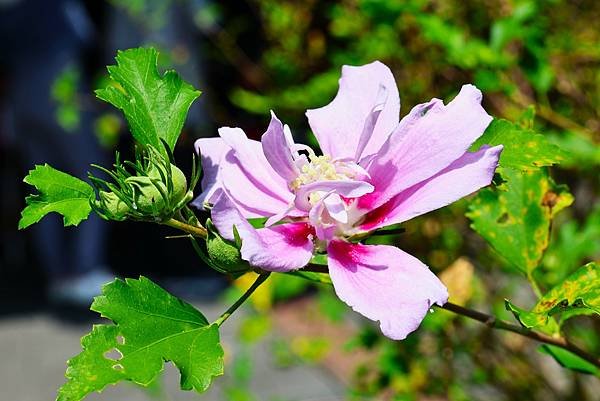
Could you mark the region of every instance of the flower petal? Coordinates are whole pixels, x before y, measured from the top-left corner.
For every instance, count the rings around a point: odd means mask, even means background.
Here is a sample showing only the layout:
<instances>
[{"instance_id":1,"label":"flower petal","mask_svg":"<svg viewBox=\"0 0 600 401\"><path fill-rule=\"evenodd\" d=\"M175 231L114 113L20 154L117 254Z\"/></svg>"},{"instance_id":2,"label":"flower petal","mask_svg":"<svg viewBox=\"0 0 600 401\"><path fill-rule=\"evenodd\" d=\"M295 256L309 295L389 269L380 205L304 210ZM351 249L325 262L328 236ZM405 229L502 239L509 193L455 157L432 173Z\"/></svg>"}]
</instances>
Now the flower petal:
<instances>
[{"instance_id":1,"label":"flower petal","mask_svg":"<svg viewBox=\"0 0 600 401\"><path fill-rule=\"evenodd\" d=\"M333 240L328 247L329 271L337 296L355 310L371 320L379 321L383 334L392 339L399 340L404 339L408 334L417 329L427 312L433 304L443 305L447 301L448 295L447 290L437 277L419 260L395 247L383 245L373 246L354 244L339 240Z\"/></svg>"},{"instance_id":2,"label":"flower petal","mask_svg":"<svg viewBox=\"0 0 600 401\"><path fill-rule=\"evenodd\" d=\"M367 169L371 177L371 183L376 187L374 192L360 199L358 207L364 210L371 210L383 204L402 191L431 177L445 168L465 153L469 147L484 131L492 119L480 105L482 95L478 89L471 85L464 85L458 95L446 106L436 99L426 104L415 107L408 116L403 119L398 128L383 146L380 153L373 160Z\"/></svg>"},{"instance_id":3,"label":"flower petal","mask_svg":"<svg viewBox=\"0 0 600 401\"><path fill-rule=\"evenodd\" d=\"M222 138L233 150L235 158L239 161L240 165L254 177L256 181L271 189L274 194L284 194L289 193L287 183L271 166L265 157L263 152L261 143L257 141L248 139L244 131L239 128L234 128L224 127L219 129L219 133Z\"/></svg>"},{"instance_id":4,"label":"flower petal","mask_svg":"<svg viewBox=\"0 0 600 401\"><path fill-rule=\"evenodd\" d=\"M243 259L247 260L251 265L258 266L265 270L280 272L295 270L303 267L308 264L313 255L314 246L312 241L314 234L314 230L308 223L289 223L256 230L257 237L242 242L241 254Z\"/></svg>"},{"instance_id":5,"label":"flower petal","mask_svg":"<svg viewBox=\"0 0 600 401\"><path fill-rule=\"evenodd\" d=\"M343 66L338 93L331 103L326 106L306 112L310 125L318 140L324 154L341 159L354 159L364 128L377 105L381 87L385 88L385 104L376 119L372 134L364 148L364 154L376 153L396 126L399 118L400 101L395 81L389 68L380 62L376 61L369 64L357 67L353 66Z\"/></svg>"},{"instance_id":6,"label":"flower petal","mask_svg":"<svg viewBox=\"0 0 600 401\"><path fill-rule=\"evenodd\" d=\"M273 170L263 153L261 143L247 138L243 131L238 128L226 128L220 128L219 133L223 139L231 148L221 160L221 168L219 174L222 184L234 202L243 211L245 218L258 217L267 217L280 213L288 208L294 198L287 185L286 181Z\"/></svg>"},{"instance_id":7,"label":"flower petal","mask_svg":"<svg viewBox=\"0 0 600 401\"><path fill-rule=\"evenodd\" d=\"M203 174L201 185L203 191L191 204L199 209L203 209L205 203L213 203L214 199L213 196L216 190L221 187L219 180L219 171L220 163L225 154L230 150L230 147L224 142L222 138L200 138L195 143L195 148L200 157Z\"/></svg>"},{"instance_id":8,"label":"flower petal","mask_svg":"<svg viewBox=\"0 0 600 401\"><path fill-rule=\"evenodd\" d=\"M501 145L494 147L483 146L479 151L472 153L466 153L452 164L431 178L403 191L381 206L367 214L359 229L368 231L389 225L403 222L415 217L445 206L476 191L481 188L490 184L497 166L499 157L503 147Z\"/></svg>"},{"instance_id":9,"label":"flower petal","mask_svg":"<svg viewBox=\"0 0 600 401\"><path fill-rule=\"evenodd\" d=\"M223 188L225 188L232 199L246 218L263 217L268 217L279 214L288 209L293 202L294 196L290 193L276 193L269 187L263 184L257 177L253 175L252 166L242 166L240 162L235 158L233 151L230 151L222 160L223 167L220 173Z\"/></svg>"},{"instance_id":10,"label":"flower petal","mask_svg":"<svg viewBox=\"0 0 600 401\"><path fill-rule=\"evenodd\" d=\"M259 267L265 270L280 272L294 270L305 266L311 259L314 247L312 240L315 231L308 223L292 223L279 225L268 228L256 229L250 225L229 197L224 191L218 191L218 198L211 211L212 220L221 235L226 239L233 240L233 226L237 230L242 240L241 255L244 260L248 261L251 265Z\"/></svg>"},{"instance_id":11,"label":"flower petal","mask_svg":"<svg viewBox=\"0 0 600 401\"><path fill-rule=\"evenodd\" d=\"M346 210L345 204L341 197L337 193L333 193L324 198L324 205L328 212L331 217L337 221L343 224L348 224L348 214Z\"/></svg>"},{"instance_id":12,"label":"flower petal","mask_svg":"<svg viewBox=\"0 0 600 401\"><path fill-rule=\"evenodd\" d=\"M296 192L295 204L298 209L308 211L312 206L309 201L309 197L311 193L319 191L336 193L346 198L354 198L362 196L373 191L374 187L370 184L364 181L346 180L326 180L322 181L318 181L303 185L298 188Z\"/></svg>"},{"instance_id":13,"label":"flower petal","mask_svg":"<svg viewBox=\"0 0 600 401\"><path fill-rule=\"evenodd\" d=\"M284 126L280 121L271 110L271 120L266 132L261 136L261 142L264 155L274 170L283 178L288 182L293 181L300 173L298 168L295 164L293 158L290 148L288 141L284 132Z\"/></svg>"}]
</instances>

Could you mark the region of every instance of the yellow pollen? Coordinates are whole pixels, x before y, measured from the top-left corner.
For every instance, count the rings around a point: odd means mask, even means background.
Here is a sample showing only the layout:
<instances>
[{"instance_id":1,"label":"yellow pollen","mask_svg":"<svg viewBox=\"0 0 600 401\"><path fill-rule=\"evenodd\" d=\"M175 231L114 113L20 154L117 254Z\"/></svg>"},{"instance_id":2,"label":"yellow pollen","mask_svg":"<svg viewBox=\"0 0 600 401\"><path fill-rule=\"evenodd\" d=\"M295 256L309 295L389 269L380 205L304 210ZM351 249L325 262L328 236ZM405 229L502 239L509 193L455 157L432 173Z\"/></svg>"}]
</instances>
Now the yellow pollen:
<instances>
[{"instance_id":1,"label":"yellow pollen","mask_svg":"<svg viewBox=\"0 0 600 401\"><path fill-rule=\"evenodd\" d=\"M291 188L295 190L302 185L304 185L319 181L330 181L350 178L345 175L338 173L335 166L331 161L330 156L317 156L313 154L309 155L310 162L302 166L300 175L290 184Z\"/></svg>"}]
</instances>

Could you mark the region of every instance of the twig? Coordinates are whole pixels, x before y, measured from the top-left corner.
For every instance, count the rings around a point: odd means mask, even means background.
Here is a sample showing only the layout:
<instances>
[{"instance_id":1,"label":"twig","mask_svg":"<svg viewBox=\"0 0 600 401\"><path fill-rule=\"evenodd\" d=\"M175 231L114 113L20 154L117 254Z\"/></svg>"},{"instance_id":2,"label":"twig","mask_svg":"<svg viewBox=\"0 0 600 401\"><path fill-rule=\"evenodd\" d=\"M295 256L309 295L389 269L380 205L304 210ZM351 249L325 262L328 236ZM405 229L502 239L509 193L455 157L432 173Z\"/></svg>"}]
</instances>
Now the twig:
<instances>
[{"instance_id":1,"label":"twig","mask_svg":"<svg viewBox=\"0 0 600 401\"><path fill-rule=\"evenodd\" d=\"M247 299L269 276L270 272L261 273L249 289L229 308L214 322L220 327Z\"/></svg>"},{"instance_id":2,"label":"twig","mask_svg":"<svg viewBox=\"0 0 600 401\"><path fill-rule=\"evenodd\" d=\"M199 226L195 226L179 221L172 218L162 223L163 224L180 230L197 237L206 238L207 236L207 231L205 227Z\"/></svg>"},{"instance_id":3,"label":"twig","mask_svg":"<svg viewBox=\"0 0 600 401\"><path fill-rule=\"evenodd\" d=\"M478 321L492 328L502 330L513 332L540 342L556 346L569 351L575 354L595 366L600 368L600 359L590 354L586 351L580 348L563 337L554 337L513 324L509 323L494 316L470 309L449 302L440 307L452 312Z\"/></svg>"}]
</instances>

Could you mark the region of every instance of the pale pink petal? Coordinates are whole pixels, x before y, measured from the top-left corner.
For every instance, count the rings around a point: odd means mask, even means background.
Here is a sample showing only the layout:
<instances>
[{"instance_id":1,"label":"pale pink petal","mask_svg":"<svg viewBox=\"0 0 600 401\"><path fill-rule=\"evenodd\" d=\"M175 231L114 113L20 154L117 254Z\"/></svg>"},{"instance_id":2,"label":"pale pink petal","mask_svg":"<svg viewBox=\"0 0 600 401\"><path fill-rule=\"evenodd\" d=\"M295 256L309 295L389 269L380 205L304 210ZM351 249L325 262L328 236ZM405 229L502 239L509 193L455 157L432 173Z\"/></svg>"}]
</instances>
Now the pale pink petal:
<instances>
[{"instance_id":1,"label":"pale pink petal","mask_svg":"<svg viewBox=\"0 0 600 401\"><path fill-rule=\"evenodd\" d=\"M341 240L333 240L328 247L328 256L329 272L336 293L339 298L365 317L379 322L383 335L399 341L418 328L426 314L433 304L442 305L447 302L448 295L447 290L437 277L419 260L395 247L383 245L373 246L349 243Z\"/></svg>"},{"instance_id":2,"label":"pale pink petal","mask_svg":"<svg viewBox=\"0 0 600 401\"><path fill-rule=\"evenodd\" d=\"M288 140L284 131L284 127L280 120L271 111L271 121L267 130L261 137L261 142L264 155L272 167L286 182L290 182L297 178L300 172L298 168L295 164Z\"/></svg>"},{"instance_id":3,"label":"pale pink petal","mask_svg":"<svg viewBox=\"0 0 600 401\"><path fill-rule=\"evenodd\" d=\"M361 198L357 206L364 210L371 210L383 204L402 191L431 177L445 168L465 153L473 142L482 134L492 119L480 105L482 95L478 89L471 85L464 85L457 96L447 106L443 106L440 101L434 100L428 104L419 106L402 122L367 168L371 178L371 183L376 187L374 192Z\"/></svg>"},{"instance_id":4,"label":"pale pink petal","mask_svg":"<svg viewBox=\"0 0 600 401\"><path fill-rule=\"evenodd\" d=\"M251 175L256 182L260 182L264 187L269 189L274 194L283 198L287 197L290 192L287 183L271 166L265 157L263 152L261 143L257 141L248 139L244 131L239 128L234 128L224 127L219 129L219 134L228 145L232 148L234 157L238 160L240 165Z\"/></svg>"},{"instance_id":5,"label":"pale pink petal","mask_svg":"<svg viewBox=\"0 0 600 401\"><path fill-rule=\"evenodd\" d=\"M361 135L360 136L353 160L357 161L361 160L363 152L373 136L379 117L385 106L387 98L387 91L384 86L380 86L378 94L373 108L366 118Z\"/></svg>"},{"instance_id":6,"label":"pale pink petal","mask_svg":"<svg viewBox=\"0 0 600 401\"><path fill-rule=\"evenodd\" d=\"M482 147L479 151L472 153L467 153L436 175L403 191L381 206L367 214L359 229L368 231L389 225L403 222L415 217L445 206L474 192L481 188L490 184L498 164L498 160L503 147L501 145L494 147Z\"/></svg>"},{"instance_id":7,"label":"pale pink petal","mask_svg":"<svg viewBox=\"0 0 600 401\"><path fill-rule=\"evenodd\" d=\"M346 198L353 198L362 196L374 190L372 185L364 181L346 180L341 180L337 181L331 180L324 180L303 185L298 188L296 192L295 204L298 209L308 211L311 207L309 200L309 195L314 192L320 191L327 192L334 192Z\"/></svg>"},{"instance_id":8,"label":"pale pink petal","mask_svg":"<svg viewBox=\"0 0 600 401\"><path fill-rule=\"evenodd\" d=\"M293 204L294 195L290 192L276 192L254 175L253 165L242 165L235 156L233 151L229 151L222 160L222 168L220 174L222 185L246 218L261 217L268 217L282 213L289 209L291 204Z\"/></svg>"},{"instance_id":9,"label":"pale pink petal","mask_svg":"<svg viewBox=\"0 0 600 401\"><path fill-rule=\"evenodd\" d=\"M398 123L399 117L400 101L395 81L389 68L380 62L376 61L369 64L357 67L353 66L343 66L338 93L331 103L318 109L308 110L306 114L310 125L318 140L324 154L337 158L355 158L364 128L377 105L381 87L385 88L385 104L376 119L372 134L364 148L364 154L371 154L377 152Z\"/></svg>"},{"instance_id":10,"label":"pale pink petal","mask_svg":"<svg viewBox=\"0 0 600 401\"><path fill-rule=\"evenodd\" d=\"M212 209L211 214L213 223L223 237L230 240L234 240L233 227L237 230L242 241L241 256L252 265L265 270L280 272L294 270L302 267L309 263L313 253L313 240L314 230L308 223L292 223L279 225L268 228L256 229L245 219L232 201L224 191L217 191L217 199Z\"/></svg>"},{"instance_id":11,"label":"pale pink petal","mask_svg":"<svg viewBox=\"0 0 600 401\"><path fill-rule=\"evenodd\" d=\"M348 214L346 210L345 204L341 197L337 193L333 193L328 196L324 198L324 205L330 216L337 221L343 224L348 223Z\"/></svg>"},{"instance_id":12,"label":"pale pink petal","mask_svg":"<svg viewBox=\"0 0 600 401\"><path fill-rule=\"evenodd\" d=\"M218 174L221 160L230 148L221 138L200 138L195 143L196 152L200 155L200 159L203 173L203 177L201 182L202 192L191 204L199 209L203 209L205 203L213 203L214 199L212 199L215 192L220 187Z\"/></svg>"},{"instance_id":13,"label":"pale pink petal","mask_svg":"<svg viewBox=\"0 0 600 401\"><path fill-rule=\"evenodd\" d=\"M230 197L241 210L246 218L257 217L268 217L280 213L288 208L293 201L294 196L290 191L285 180L275 172L263 154L262 147L260 142L248 139L242 130L238 128L225 128L219 130L222 139L231 149L221 159L221 168L218 172L222 187L226 188Z\"/></svg>"},{"instance_id":14,"label":"pale pink petal","mask_svg":"<svg viewBox=\"0 0 600 401\"><path fill-rule=\"evenodd\" d=\"M317 238L323 241L327 241L332 240L337 226L331 220L325 207L325 200L334 192L330 191L323 196L315 205L313 205L309 212L309 222L314 227Z\"/></svg>"}]
</instances>

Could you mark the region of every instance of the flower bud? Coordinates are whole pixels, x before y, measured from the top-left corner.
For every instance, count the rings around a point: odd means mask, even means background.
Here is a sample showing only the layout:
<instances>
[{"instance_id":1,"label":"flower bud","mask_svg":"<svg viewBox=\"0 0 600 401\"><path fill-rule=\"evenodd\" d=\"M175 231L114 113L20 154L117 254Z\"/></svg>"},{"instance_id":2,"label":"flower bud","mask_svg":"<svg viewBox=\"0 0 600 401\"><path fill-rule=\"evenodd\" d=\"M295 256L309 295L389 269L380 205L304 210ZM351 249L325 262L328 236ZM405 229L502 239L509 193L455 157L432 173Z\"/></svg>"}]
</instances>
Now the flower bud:
<instances>
[{"instance_id":1,"label":"flower bud","mask_svg":"<svg viewBox=\"0 0 600 401\"><path fill-rule=\"evenodd\" d=\"M96 202L97 206L103 207L106 213L108 218L112 220L121 221L125 219L127 215L130 210L129 206L120 199L115 193L111 192L104 191L100 191L99 194L100 200Z\"/></svg>"},{"instance_id":2,"label":"flower bud","mask_svg":"<svg viewBox=\"0 0 600 401\"><path fill-rule=\"evenodd\" d=\"M236 245L225 240L217 233L214 231L212 225L207 221L208 235L206 242L207 252L211 265L214 269L223 273L231 274L235 277L237 277L252 269L248 263L242 259L240 251Z\"/></svg>"},{"instance_id":3,"label":"flower bud","mask_svg":"<svg viewBox=\"0 0 600 401\"><path fill-rule=\"evenodd\" d=\"M133 201L137 212L144 214L156 215L168 211L184 199L187 192L187 181L185 176L179 168L170 163L172 185L172 189L170 192L167 185L164 181L163 177L167 177L164 167L155 165L150 169L147 176L134 176L130 177L125 180L134 190L134 197ZM158 169L161 169L160 173Z\"/></svg>"}]
</instances>

